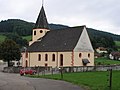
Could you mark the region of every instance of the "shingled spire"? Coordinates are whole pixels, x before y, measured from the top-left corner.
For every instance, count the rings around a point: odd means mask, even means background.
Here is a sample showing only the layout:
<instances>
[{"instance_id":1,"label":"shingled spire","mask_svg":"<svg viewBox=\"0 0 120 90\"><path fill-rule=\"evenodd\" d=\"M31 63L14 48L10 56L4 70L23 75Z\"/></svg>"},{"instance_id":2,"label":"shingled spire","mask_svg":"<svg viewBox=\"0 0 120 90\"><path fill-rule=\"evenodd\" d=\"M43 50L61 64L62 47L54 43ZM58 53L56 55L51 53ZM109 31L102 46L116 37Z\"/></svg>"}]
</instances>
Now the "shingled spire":
<instances>
[{"instance_id":1,"label":"shingled spire","mask_svg":"<svg viewBox=\"0 0 120 90\"><path fill-rule=\"evenodd\" d=\"M48 23L44 9L43 5L41 9L38 17L36 23L34 27L34 29L40 29L38 28L45 29L49 29Z\"/></svg>"}]
</instances>

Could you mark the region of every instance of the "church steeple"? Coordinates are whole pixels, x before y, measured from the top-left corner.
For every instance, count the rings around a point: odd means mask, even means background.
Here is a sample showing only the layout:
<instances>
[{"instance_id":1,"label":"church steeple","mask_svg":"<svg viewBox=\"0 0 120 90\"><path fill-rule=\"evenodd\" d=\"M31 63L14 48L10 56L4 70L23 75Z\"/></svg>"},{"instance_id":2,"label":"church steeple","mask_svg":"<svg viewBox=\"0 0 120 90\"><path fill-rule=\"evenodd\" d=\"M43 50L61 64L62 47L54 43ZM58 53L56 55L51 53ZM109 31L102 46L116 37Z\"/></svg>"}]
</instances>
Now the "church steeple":
<instances>
[{"instance_id":1,"label":"church steeple","mask_svg":"<svg viewBox=\"0 0 120 90\"><path fill-rule=\"evenodd\" d=\"M48 23L44 9L43 4L38 17L36 23L34 27L34 29L49 29Z\"/></svg>"},{"instance_id":2,"label":"church steeple","mask_svg":"<svg viewBox=\"0 0 120 90\"><path fill-rule=\"evenodd\" d=\"M30 45L36 41L40 41L40 37L41 38L46 35L47 32L50 31L49 28L46 16L43 5L43 3L39 14L35 25L32 32L32 41L29 42L29 46Z\"/></svg>"}]
</instances>

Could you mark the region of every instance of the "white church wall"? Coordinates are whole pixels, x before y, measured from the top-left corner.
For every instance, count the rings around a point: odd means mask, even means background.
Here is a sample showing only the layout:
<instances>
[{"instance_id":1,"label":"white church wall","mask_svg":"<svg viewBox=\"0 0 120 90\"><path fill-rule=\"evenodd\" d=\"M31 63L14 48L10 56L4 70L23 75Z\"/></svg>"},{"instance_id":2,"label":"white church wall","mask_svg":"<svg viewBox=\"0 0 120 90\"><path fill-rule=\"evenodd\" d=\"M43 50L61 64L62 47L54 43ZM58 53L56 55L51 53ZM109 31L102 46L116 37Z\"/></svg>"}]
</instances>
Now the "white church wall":
<instances>
[{"instance_id":1,"label":"white church wall","mask_svg":"<svg viewBox=\"0 0 120 90\"><path fill-rule=\"evenodd\" d=\"M77 43L75 48L74 49L75 52L81 51L82 52L94 52L93 48L90 41L86 28L85 27L79 39L78 43Z\"/></svg>"}]
</instances>

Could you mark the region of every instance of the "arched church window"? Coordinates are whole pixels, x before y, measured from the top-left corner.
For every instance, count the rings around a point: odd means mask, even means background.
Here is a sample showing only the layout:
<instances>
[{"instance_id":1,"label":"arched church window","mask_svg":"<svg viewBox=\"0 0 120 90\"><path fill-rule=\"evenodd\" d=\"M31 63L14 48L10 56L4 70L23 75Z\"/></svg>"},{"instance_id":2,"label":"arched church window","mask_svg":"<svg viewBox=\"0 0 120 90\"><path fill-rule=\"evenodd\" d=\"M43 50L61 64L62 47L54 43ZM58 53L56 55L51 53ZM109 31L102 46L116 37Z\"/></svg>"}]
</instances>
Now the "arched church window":
<instances>
[{"instance_id":1,"label":"arched church window","mask_svg":"<svg viewBox=\"0 0 120 90\"><path fill-rule=\"evenodd\" d=\"M55 61L55 54L53 54L52 57L52 61Z\"/></svg>"},{"instance_id":2,"label":"arched church window","mask_svg":"<svg viewBox=\"0 0 120 90\"><path fill-rule=\"evenodd\" d=\"M90 52L88 55L89 59L90 57Z\"/></svg>"},{"instance_id":3,"label":"arched church window","mask_svg":"<svg viewBox=\"0 0 120 90\"><path fill-rule=\"evenodd\" d=\"M79 53L79 57L81 58L82 57L82 53Z\"/></svg>"},{"instance_id":4,"label":"arched church window","mask_svg":"<svg viewBox=\"0 0 120 90\"><path fill-rule=\"evenodd\" d=\"M48 61L48 54L45 54L45 61Z\"/></svg>"},{"instance_id":5,"label":"arched church window","mask_svg":"<svg viewBox=\"0 0 120 90\"><path fill-rule=\"evenodd\" d=\"M60 54L60 66L63 66L63 54Z\"/></svg>"},{"instance_id":6,"label":"arched church window","mask_svg":"<svg viewBox=\"0 0 120 90\"><path fill-rule=\"evenodd\" d=\"M41 61L41 54L38 54L38 61Z\"/></svg>"},{"instance_id":7,"label":"arched church window","mask_svg":"<svg viewBox=\"0 0 120 90\"><path fill-rule=\"evenodd\" d=\"M36 35L36 31L34 31L34 35Z\"/></svg>"}]
</instances>

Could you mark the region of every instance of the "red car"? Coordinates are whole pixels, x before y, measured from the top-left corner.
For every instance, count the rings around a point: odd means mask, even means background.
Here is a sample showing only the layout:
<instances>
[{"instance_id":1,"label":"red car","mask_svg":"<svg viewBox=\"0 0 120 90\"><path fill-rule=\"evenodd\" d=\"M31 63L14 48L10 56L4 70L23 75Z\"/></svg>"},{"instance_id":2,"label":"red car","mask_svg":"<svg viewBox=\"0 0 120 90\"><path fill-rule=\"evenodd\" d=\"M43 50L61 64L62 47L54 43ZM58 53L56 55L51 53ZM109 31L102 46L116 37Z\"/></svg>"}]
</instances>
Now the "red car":
<instances>
[{"instance_id":1,"label":"red car","mask_svg":"<svg viewBox=\"0 0 120 90\"><path fill-rule=\"evenodd\" d=\"M26 74L30 74L31 75L36 74L36 70L34 70L30 68L24 68L20 70L20 74L21 76Z\"/></svg>"}]
</instances>

